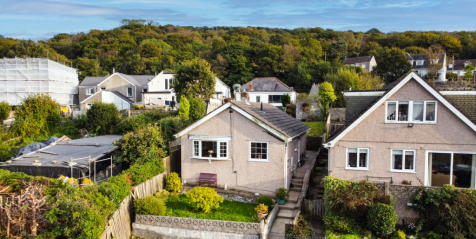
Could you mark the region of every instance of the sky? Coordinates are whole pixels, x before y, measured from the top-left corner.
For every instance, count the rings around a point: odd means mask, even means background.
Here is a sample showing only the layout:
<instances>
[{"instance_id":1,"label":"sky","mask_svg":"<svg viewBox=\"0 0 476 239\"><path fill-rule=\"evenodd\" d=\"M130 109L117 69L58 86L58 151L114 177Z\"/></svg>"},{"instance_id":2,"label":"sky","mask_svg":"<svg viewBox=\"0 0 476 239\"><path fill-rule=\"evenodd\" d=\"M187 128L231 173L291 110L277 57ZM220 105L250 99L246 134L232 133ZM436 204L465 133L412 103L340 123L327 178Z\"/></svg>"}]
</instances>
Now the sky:
<instances>
[{"instance_id":1,"label":"sky","mask_svg":"<svg viewBox=\"0 0 476 239\"><path fill-rule=\"evenodd\" d=\"M422 31L436 30L449 31L474 31L476 27L475 19L476 7L476 0L0 0L0 35L20 39L42 40L50 38L59 33L71 33L88 32L92 29L107 30L120 26L120 19L139 19L154 20L163 25L170 24L184 26L256 26L276 28L320 27L325 29L363 31L376 28L383 32Z\"/></svg>"}]
</instances>

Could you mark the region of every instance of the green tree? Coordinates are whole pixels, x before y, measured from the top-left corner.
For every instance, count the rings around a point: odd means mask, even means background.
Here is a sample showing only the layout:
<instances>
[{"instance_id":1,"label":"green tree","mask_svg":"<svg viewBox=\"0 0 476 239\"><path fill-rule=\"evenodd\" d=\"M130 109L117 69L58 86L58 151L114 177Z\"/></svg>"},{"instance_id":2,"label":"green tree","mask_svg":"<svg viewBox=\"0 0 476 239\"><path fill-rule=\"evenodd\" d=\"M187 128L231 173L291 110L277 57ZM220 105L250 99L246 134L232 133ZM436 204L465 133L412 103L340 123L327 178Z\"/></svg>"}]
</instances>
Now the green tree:
<instances>
[{"instance_id":1,"label":"green tree","mask_svg":"<svg viewBox=\"0 0 476 239\"><path fill-rule=\"evenodd\" d=\"M473 76L475 69L476 71L476 67L471 64L473 63L469 62L464 68L465 76L464 74L464 79L468 80L472 80L474 76L474 74Z\"/></svg>"},{"instance_id":2,"label":"green tree","mask_svg":"<svg viewBox=\"0 0 476 239\"><path fill-rule=\"evenodd\" d=\"M179 115L184 121L188 121L189 120L190 110L190 104L186 97L183 94L180 98L179 107Z\"/></svg>"},{"instance_id":3,"label":"green tree","mask_svg":"<svg viewBox=\"0 0 476 239\"><path fill-rule=\"evenodd\" d=\"M210 65L204 59L195 58L194 59L182 62L176 69L176 73L174 77L174 89L178 97L185 96L193 98L198 97L205 99L209 99L215 92L215 76L210 69Z\"/></svg>"},{"instance_id":4,"label":"green tree","mask_svg":"<svg viewBox=\"0 0 476 239\"><path fill-rule=\"evenodd\" d=\"M334 88L333 88L332 84L328 83L329 82L325 82L321 84L320 83L318 97L319 95L318 105L321 111L321 116L322 114L323 118L327 117L330 106L337 98L334 92Z\"/></svg>"},{"instance_id":5,"label":"green tree","mask_svg":"<svg viewBox=\"0 0 476 239\"><path fill-rule=\"evenodd\" d=\"M291 102L290 95L288 94L286 94L282 96L281 101L283 107L287 107L287 104L288 106Z\"/></svg>"},{"instance_id":6,"label":"green tree","mask_svg":"<svg viewBox=\"0 0 476 239\"><path fill-rule=\"evenodd\" d=\"M399 48L393 47L391 48L385 47L376 52L376 60L379 64L374 68L374 72L382 78L387 84L391 83L399 78L403 75L411 70L411 65L406 56L405 52Z\"/></svg>"},{"instance_id":7,"label":"green tree","mask_svg":"<svg viewBox=\"0 0 476 239\"><path fill-rule=\"evenodd\" d=\"M204 99L196 97L197 98L191 98L189 102L190 104L190 112L189 117L190 115L190 120L193 121L197 120L204 116L206 113L206 103L204 100Z\"/></svg>"},{"instance_id":8,"label":"green tree","mask_svg":"<svg viewBox=\"0 0 476 239\"><path fill-rule=\"evenodd\" d=\"M2 122L8 118L11 110L11 106L5 101L1 101L0 104L0 126Z\"/></svg>"},{"instance_id":9,"label":"green tree","mask_svg":"<svg viewBox=\"0 0 476 239\"><path fill-rule=\"evenodd\" d=\"M95 102L87 111L86 113L88 121L88 127L91 132L94 132L100 135L106 134L113 133L115 127L119 122L119 112L116 107L113 103L109 103Z\"/></svg>"}]
</instances>

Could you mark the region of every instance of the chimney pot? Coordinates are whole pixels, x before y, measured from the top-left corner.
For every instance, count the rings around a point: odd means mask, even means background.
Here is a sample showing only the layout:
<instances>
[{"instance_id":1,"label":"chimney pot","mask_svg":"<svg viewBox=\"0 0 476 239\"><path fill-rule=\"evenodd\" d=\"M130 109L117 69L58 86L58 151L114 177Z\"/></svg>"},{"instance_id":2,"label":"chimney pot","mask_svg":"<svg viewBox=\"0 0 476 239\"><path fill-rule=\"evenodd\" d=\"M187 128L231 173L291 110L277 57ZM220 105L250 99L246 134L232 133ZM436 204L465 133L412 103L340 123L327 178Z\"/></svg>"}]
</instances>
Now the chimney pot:
<instances>
[{"instance_id":1,"label":"chimney pot","mask_svg":"<svg viewBox=\"0 0 476 239\"><path fill-rule=\"evenodd\" d=\"M253 90L253 86L251 81L249 85L249 91L252 91Z\"/></svg>"}]
</instances>

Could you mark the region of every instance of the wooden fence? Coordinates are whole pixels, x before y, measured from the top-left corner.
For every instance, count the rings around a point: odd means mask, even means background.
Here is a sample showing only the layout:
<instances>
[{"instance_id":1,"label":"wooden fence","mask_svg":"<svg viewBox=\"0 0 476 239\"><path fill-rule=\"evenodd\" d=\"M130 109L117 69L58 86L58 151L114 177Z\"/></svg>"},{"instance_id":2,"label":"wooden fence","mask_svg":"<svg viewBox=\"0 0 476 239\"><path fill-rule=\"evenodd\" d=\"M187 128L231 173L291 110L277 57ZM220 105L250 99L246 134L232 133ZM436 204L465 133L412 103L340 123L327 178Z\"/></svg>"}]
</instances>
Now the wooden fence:
<instances>
[{"instance_id":1,"label":"wooden fence","mask_svg":"<svg viewBox=\"0 0 476 239\"><path fill-rule=\"evenodd\" d=\"M130 195L125 198L121 203L119 207L108 222L108 224L104 232L99 239L128 239L131 237L132 225L132 218L133 210L132 205L133 199L138 199L143 198L147 196L152 195L161 190L164 189L165 184L166 172L160 174L153 177L145 182L134 187Z\"/></svg>"},{"instance_id":2,"label":"wooden fence","mask_svg":"<svg viewBox=\"0 0 476 239\"><path fill-rule=\"evenodd\" d=\"M309 210L311 214L311 218L316 219L323 219L324 217L324 200L322 199L315 199L313 200L304 200L302 206L302 211L305 212L307 211L305 210Z\"/></svg>"}]
</instances>

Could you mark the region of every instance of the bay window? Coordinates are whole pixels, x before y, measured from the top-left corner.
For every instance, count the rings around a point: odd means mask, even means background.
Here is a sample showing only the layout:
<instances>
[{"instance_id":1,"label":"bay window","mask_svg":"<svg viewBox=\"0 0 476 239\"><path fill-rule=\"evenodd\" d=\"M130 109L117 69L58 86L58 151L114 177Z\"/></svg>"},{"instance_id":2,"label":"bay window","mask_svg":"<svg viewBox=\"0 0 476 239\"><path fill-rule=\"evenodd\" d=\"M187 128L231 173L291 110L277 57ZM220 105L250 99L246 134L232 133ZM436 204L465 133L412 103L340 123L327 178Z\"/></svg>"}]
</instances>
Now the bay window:
<instances>
[{"instance_id":1,"label":"bay window","mask_svg":"<svg viewBox=\"0 0 476 239\"><path fill-rule=\"evenodd\" d=\"M415 172L415 151L413 150L392 150L392 171L407 172Z\"/></svg>"},{"instance_id":2,"label":"bay window","mask_svg":"<svg viewBox=\"0 0 476 239\"><path fill-rule=\"evenodd\" d=\"M369 155L369 149L365 148L347 148L347 160L346 169L351 169L368 170L368 166L369 162L368 163Z\"/></svg>"},{"instance_id":3,"label":"bay window","mask_svg":"<svg viewBox=\"0 0 476 239\"><path fill-rule=\"evenodd\" d=\"M226 141L201 140L194 140L193 143L193 157L195 158L218 159L227 159L228 157L228 142Z\"/></svg>"},{"instance_id":4,"label":"bay window","mask_svg":"<svg viewBox=\"0 0 476 239\"><path fill-rule=\"evenodd\" d=\"M436 123L436 101L388 101L386 105L386 123L398 122L429 123Z\"/></svg>"}]
</instances>

